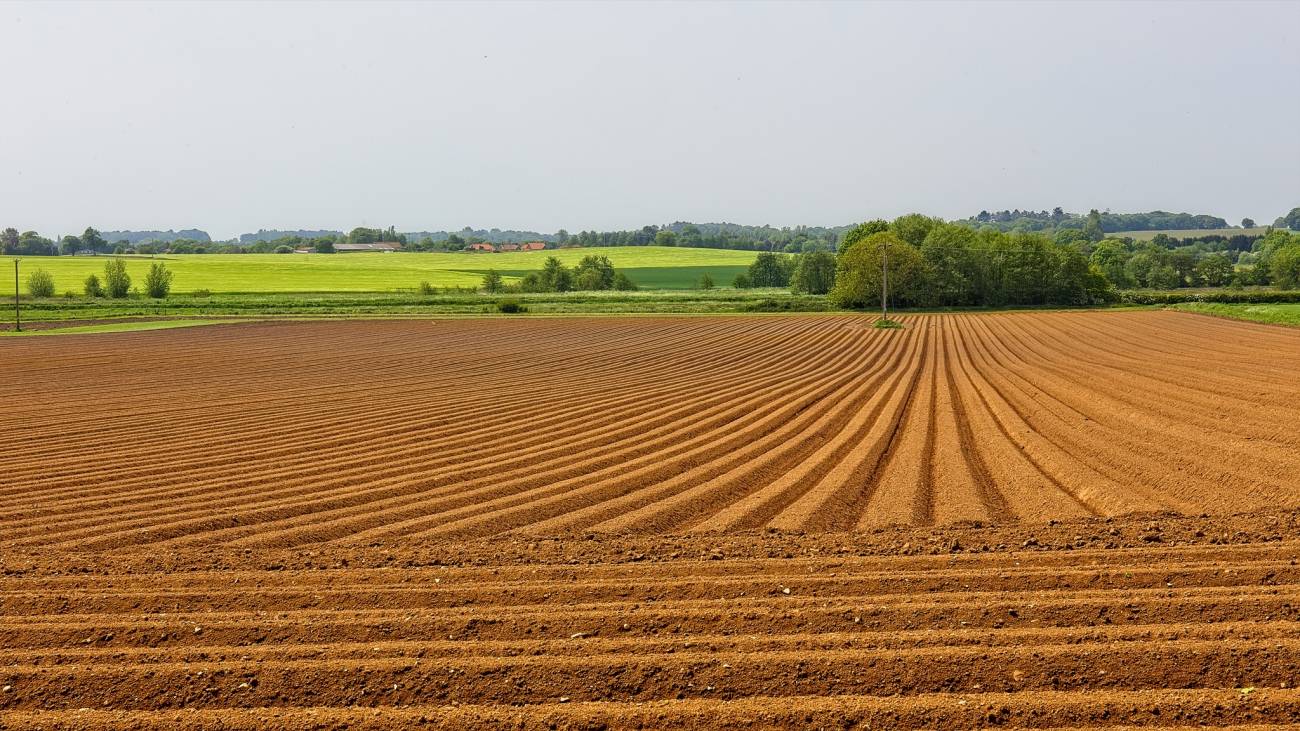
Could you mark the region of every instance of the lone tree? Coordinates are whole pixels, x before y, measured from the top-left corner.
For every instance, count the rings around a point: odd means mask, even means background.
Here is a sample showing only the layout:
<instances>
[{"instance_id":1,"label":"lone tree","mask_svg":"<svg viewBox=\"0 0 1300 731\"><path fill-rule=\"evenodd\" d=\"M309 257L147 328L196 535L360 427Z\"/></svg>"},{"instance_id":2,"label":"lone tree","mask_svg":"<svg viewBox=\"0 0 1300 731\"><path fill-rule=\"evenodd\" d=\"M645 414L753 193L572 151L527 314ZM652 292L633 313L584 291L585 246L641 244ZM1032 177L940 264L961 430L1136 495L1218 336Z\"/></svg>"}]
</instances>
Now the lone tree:
<instances>
[{"instance_id":1,"label":"lone tree","mask_svg":"<svg viewBox=\"0 0 1300 731\"><path fill-rule=\"evenodd\" d=\"M482 287L485 292L491 294L498 293L504 288L503 279L500 273L493 269L489 269L484 275L482 282Z\"/></svg>"},{"instance_id":2,"label":"lone tree","mask_svg":"<svg viewBox=\"0 0 1300 731\"><path fill-rule=\"evenodd\" d=\"M105 263L105 290L109 297L117 299L128 297L131 285L131 277L126 271L125 265L121 260L113 259Z\"/></svg>"},{"instance_id":3,"label":"lone tree","mask_svg":"<svg viewBox=\"0 0 1300 731\"><path fill-rule=\"evenodd\" d=\"M173 275L162 262L154 262L151 267L144 281L146 293L152 298L159 299L165 299L170 292Z\"/></svg>"},{"instance_id":4,"label":"lone tree","mask_svg":"<svg viewBox=\"0 0 1300 731\"><path fill-rule=\"evenodd\" d=\"M700 278L698 288L702 290L712 290L715 286L714 280L708 273L704 273Z\"/></svg>"},{"instance_id":5,"label":"lone tree","mask_svg":"<svg viewBox=\"0 0 1300 731\"><path fill-rule=\"evenodd\" d=\"M84 281L84 292L86 296L94 298L102 298L105 294L104 288L98 276L91 274Z\"/></svg>"},{"instance_id":6,"label":"lone tree","mask_svg":"<svg viewBox=\"0 0 1300 731\"><path fill-rule=\"evenodd\" d=\"M1241 224L1241 228L1253 228L1256 226L1256 222L1252 219L1248 217L1242 219Z\"/></svg>"},{"instance_id":7,"label":"lone tree","mask_svg":"<svg viewBox=\"0 0 1300 731\"><path fill-rule=\"evenodd\" d=\"M97 253L107 247L108 243L94 227L87 227L80 238L82 244L85 248Z\"/></svg>"},{"instance_id":8,"label":"lone tree","mask_svg":"<svg viewBox=\"0 0 1300 731\"><path fill-rule=\"evenodd\" d=\"M928 286L928 266L919 251L890 232L882 232L870 236L860 242L838 260L835 284L829 294L830 301L838 307L858 309L881 306L882 260L888 246L887 271L890 304L905 305L924 304Z\"/></svg>"}]
</instances>

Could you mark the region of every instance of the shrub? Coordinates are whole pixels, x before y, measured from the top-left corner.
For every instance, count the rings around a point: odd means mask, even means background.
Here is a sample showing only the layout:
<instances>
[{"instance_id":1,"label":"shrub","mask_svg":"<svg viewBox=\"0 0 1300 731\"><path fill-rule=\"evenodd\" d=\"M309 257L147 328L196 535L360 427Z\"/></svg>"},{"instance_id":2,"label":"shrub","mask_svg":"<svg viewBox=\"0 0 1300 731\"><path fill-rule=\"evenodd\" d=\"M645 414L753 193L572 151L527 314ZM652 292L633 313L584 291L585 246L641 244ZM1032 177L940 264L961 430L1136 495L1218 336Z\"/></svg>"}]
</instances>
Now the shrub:
<instances>
[{"instance_id":1,"label":"shrub","mask_svg":"<svg viewBox=\"0 0 1300 731\"><path fill-rule=\"evenodd\" d=\"M745 289L752 288L753 285L749 277L746 273L738 273L734 278L732 284L733 287L739 289Z\"/></svg>"},{"instance_id":2,"label":"shrub","mask_svg":"<svg viewBox=\"0 0 1300 731\"><path fill-rule=\"evenodd\" d=\"M53 277L50 273L40 269L37 269L30 273L27 279L27 287L29 294L33 297L52 297L55 293L55 286Z\"/></svg>"},{"instance_id":3,"label":"shrub","mask_svg":"<svg viewBox=\"0 0 1300 731\"><path fill-rule=\"evenodd\" d=\"M702 290L712 290L715 286L714 280L708 273L704 273L699 279L698 288Z\"/></svg>"},{"instance_id":4,"label":"shrub","mask_svg":"<svg viewBox=\"0 0 1300 731\"><path fill-rule=\"evenodd\" d=\"M120 260L115 259L106 262L104 284L107 295L112 298L118 299L127 297L131 287L131 277L126 271L125 264Z\"/></svg>"},{"instance_id":5,"label":"shrub","mask_svg":"<svg viewBox=\"0 0 1300 731\"><path fill-rule=\"evenodd\" d=\"M280 245L275 248L274 253L279 254L290 254L294 252L293 248L287 245Z\"/></svg>"},{"instance_id":6,"label":"shrub","mask_svg":"<svg viewBox=\"0 0 1300 731\"><path fill-rule=\"evenodd\" d=\"M509 299L507 300L502 300L497 303L497 308L499 312L507 314L515 314L526 313L528 308L517 300Z\"/></svg>"},{"instance_id":7,"label":"shrub","mask_svg":"<svg viewBox=\"0 0 1300 731\"><path fill-rule=\"evenodd\" d=\"M197 289L192 291L191 296L198 298L207 298L211 297L212 293L209 289L203 288L205 289Z\"/></svg>"},{"instance_id":8,"label":"shrub","mask_svg":"<svg viewBox=\"0 0 1300 731\"><path fill-rule=\"evenodd\" d=\"M105 296L105 290L98 276L91 274L84 281L83 289L86 296L96 298L100 298Z\"/></svg>"},{"instance_id":9,"label":"shrub","mask_svg":"<svg viewBox=\"0 0 1300 731\"><path fill-rule=\"evenodd\" d=\"M873 325L874 328L879 329L904 329L904 325L900 322L891 319L883 318L877 318Z\"/></svg>"},{"instance_id":10,"label":"shrub","mask_svg":"<svg viewBox=\"0 0 1300 731\"><path fill-rule=\"evenodd\" d=\"M155 262L151 266L144 283L146 292L151 298L160 299L166 298L170 291L173 275L162 262Z\"/></svg>"},{"instance_id":11,"label":"shrub","mask_svg":"<svg viewBox=\"0 0 1300 731\"><path fill-rule=\"evenodd\" d=\"M639 288L624 272L617 272L614 277L613 284L613 289L617 291L634 291Z\"/></svg>"},{"instance_id":12,"label":"shrub","mask_svg":"<svg viewBox=\"0 0 1300 731\"><path fill-rule=\"evenodd\" d=\"M436 293L436 289L429 281L421 281L419 285L418 290L421 295L432 295Z\"/></svg>"},{"instance_id":13,"label":"shrub","mask_svg":"<svg viewBox=\"0 0 1300 731\"><path fill-rule=\"evenodd\" d=\"M494 269L489 269L484 275L482 282L482 289L487 293L494 294L504 289L503 277Z\"/></svg>"}]
</instances>

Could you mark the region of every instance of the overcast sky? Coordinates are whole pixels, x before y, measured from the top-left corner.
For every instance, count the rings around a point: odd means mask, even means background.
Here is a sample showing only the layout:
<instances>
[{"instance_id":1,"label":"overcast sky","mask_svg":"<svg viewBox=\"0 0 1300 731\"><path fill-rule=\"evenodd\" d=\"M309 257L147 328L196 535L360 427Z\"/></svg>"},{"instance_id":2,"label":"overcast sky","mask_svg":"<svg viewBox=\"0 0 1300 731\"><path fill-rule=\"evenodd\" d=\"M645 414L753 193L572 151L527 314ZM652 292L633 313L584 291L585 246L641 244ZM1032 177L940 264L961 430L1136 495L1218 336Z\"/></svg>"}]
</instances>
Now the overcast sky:
<instances>
[{"instance_id":1,"label":"overcast sky","mask_svg":"<svg viewBox=\"0 0 1300 731\"><path fill-rule=\"evenodd\" d=\"M424 230L494 227L544 231L625 228L677 220L833 225L918 211L950 218L1003 208L1135 211L1156 208L1271 221L1300 202L1300 3L870 4L300 4L0 4L0 225L55 234L100 229L202 228L221 238L260 228L350 228L359 224Z\"/></svg>"}]
</instances>

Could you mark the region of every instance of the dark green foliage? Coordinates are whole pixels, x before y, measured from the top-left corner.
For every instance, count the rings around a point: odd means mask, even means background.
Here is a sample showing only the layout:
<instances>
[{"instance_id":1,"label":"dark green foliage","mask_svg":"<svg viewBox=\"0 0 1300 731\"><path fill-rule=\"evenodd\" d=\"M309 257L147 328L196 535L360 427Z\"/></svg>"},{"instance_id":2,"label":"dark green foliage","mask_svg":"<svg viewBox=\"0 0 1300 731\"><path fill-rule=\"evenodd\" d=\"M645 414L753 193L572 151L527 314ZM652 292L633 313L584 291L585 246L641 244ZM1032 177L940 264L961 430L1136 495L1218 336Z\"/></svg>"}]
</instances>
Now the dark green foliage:
<instances>
[{"instance_id":1,"label":"dark green foliage","mask_svg":"<svg viewBox=\"0 0 1300 731\"><path fill-rule=\"evenodd\" d=\"M705 273L700 278L698 284L698 288L704 290L712 290L715 286L714 280L709 274Z\"/></svg>"},{"instance_id":2,"label":"dark green foliage","mask_svg":"<svg viewBox=\"0 0 1300 731\"><path fill-rule=\"evenodd\" d=\"M421 295L430 296L436 293L436 289L432 284L427 281L421 281L418 286L418 290Z\"/></svg>"},{"instance_id":3,"label":"dark green foliage","mask_svg":"<svg viewBox=\"0 0 1300 731\"><path fill-rule=\"evenodd\" d=\"M737 289L748 289L754 286L747 273L737 273L732 282L732 286Z\"/></svg>"},{"instance_id":4,"label":"dark green foliage","mask_svg":"<svg viewBox=\"0 0 1300 731\"><path fill-rule=\"evenodd\" d=\"M329 254L335 253L334 241L327 239L321 239L316 241L313 245L314 250L316 253Z\"/></svg>"},{"instance_id":5,"label":"dark green foliage","mask_svg":"<svg viewBox=\"0 0 1300 731\"><path fill-rule=\"evenodd\" d=\"M900 322L895 320L881 317L883 318L877 318L873 324L873 328L878 329L904 329L904 325Z\"/></svg>"},{"instance_id":6,"label":"dark green foliage","mask_svg":"<svg viewBox=\"0 0 1300 731\"><path fill-rule=\"evenodd\" d=\"M100 298L105 296L105 290L98 276L91 273L84 281L84 292L87 297Z\"/></svg>"},{"instance_id":7,"label":"dark green foliage","mask_svg":"<svg viewBox=\"0 0 1300 731\"><path fill-rule=\"evenodd\" d=\"M614 267L605 255L587 255L579 263L574 271L575 290L592 291L607 290L613 288L615 273Z\"/></svg>"},{"instance_id":8,"label":"dark green foliage","mask_svg":"<svg viewBox=\"0 0 1300 731\"><path fill-rule=\"evenodd\" d=\"M904 242L891 232L887 231L870 235L853 246L849 252L838 257L835 287L829 293L829 300L838 307L859 309L880 306L882 269L888 270L890 304L903 307L929 304L927 294L930 278L926 263L916 248ZM888 263L882 268L882 256Z\"/></svg>"},{"instance_id":9,"label":"dark green foliage","mask_svg":"<svg viewBox=\"0 0 1300 731\"><path fill-rule=\"evenodd\" d=\"M613 284L613 289L619 291L635 291L639 287L623 272L616 272Z\"/></svg>"},{"instance_id":10,"label":"dark green foliage","mask_svg":"<svg viewBox=\"0 0 1300 731\"><path fill-rule=\"evenodd\" d=\"M174 274L161 262L154 262L144 280L145 291L148 296L155 299L164 299L169 295Z\"/></svg>"},{"instance_id":11,"label":"dark green foliage","mask_svg":"<svg viewBox=\"0 0 1300 731\"><path fill-rule=\"evenodd\" d=\"M484 275L481 286L485 293L494 294L504 289L504 283L501 274L494 269L489 269Z\"/></svg>"},{"instance_id":12,"label":"dark green foliage","mask_svg":"<svg viewBox=\"0 0 1300 731\"><path fill-rule=\"evenodd\" d=\"M565 292L573 289L573 276L571 271L561 263L559 259L553 256L547 258L539 275L540 292Z\"/></svg>"},{"instance_id":13,"label":"dark green foliage","mask_svg":"<svg viewBox=\"0 0 1300 731\"><path fill-rule=\"evenodd\" d=\"M517 300L511 299L507 300L502 300L497 303L497 308L499 312L507 314L513 314L526 313L529 309Z\"/></svg>"},{"instance_id":14,"label":"dark green foliage","mask_svg":"<svg viewBox=\"0 0 1300 731\"><path fill-rule=\"evenodd\" d=\"M855 245L869 236L874 234L883 232L889 229L889 225L886 221L877 219L859 224L844 234L837 249L838 254L843 255Z\"/></svg>"},{"instance_id":15,"label":"dark green foliage","mask_svg":"<svg viewBox=\"0 0 1300 731\"><path fill-rule=\"evenodd\" d=\"M105 263L105 272L104 283L105 291L110 298L118 299L127 298L131 285L131 277L126 271L124 263L116 258Z\"/></svg>"},{"instance_id":16,"label":"dark green foliage","mask_svg":"<svg viewBox=\"0 0 1300 731\"><path fill-rule=\"evenodd\" d=\"M752 287L785 287L789 286L793 263L788 255L769 252L760 252L748 269L748 278Z\"/></svg>"},{"instance_id":17,"label":"dark green foliage","mask_svg":"<svg viewBox=\"0 0 1300 731\"><path fill-rule=\"evenodd\" d=\"M1292 209L1284 216L1279 218L1280 225L1285 227L1293 231L1300 231L1300 206Z\"/></svg>"},{"instance_id":18,"label":"dark green foliage","mask_svg":"<svg viewBox=\"0 0 1300 731\"><path fill-rule=\"evenodd\" d=\"M909 214L898 218L889 226L889 230L893 232L898 238L914 247L919 247L931 230L942 223L940 219L928 217L921 214Z\"/></svg>"},{"instance_id":19,"label":"dark green foliage","mask_svg":"<svg viewBox=\"0 0 1300 731\"><path fill-rule=\"evenodd\" d=\"M797 294L827 294L834 285L836 268L836 257L829 252L819 251L799 255L796 260L790 283L792 291Z\"/></svg>"},{"instance_id":20,"label":"dark green foliage","mask_svg":"<svg viewBox=\"0 0 1300 731\"><path fill-rule=\"evenodd\" d=\"M291 246L287 245L279 245L274 249L274 253L279 254L291 254L295 251Z\"/></svg>"},{"instance_id":21,"label":"dark green foliage","mask_svg":"<svg viewBox=\"0 0 1300 731\"><path fill-rule=\"evenodd\" d=\"M36 269L29 274L27 278L27 290L31 297L53 297L55 293L55 284L52 274L41 269Z\"/></svg>"}]
</instances>

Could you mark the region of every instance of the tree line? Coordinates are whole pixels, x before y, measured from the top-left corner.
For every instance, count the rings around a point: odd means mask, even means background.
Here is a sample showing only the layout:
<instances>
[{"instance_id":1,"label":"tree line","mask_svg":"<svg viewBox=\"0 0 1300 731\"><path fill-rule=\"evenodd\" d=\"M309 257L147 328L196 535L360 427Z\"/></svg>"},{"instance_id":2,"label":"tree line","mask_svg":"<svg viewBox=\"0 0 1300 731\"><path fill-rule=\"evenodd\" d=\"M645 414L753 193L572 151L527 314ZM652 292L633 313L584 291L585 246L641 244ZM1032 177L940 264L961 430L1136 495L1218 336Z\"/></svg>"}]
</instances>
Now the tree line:
<instances>
[{"instance_id":1,"label":"tree line","mask_svg":"<svg viewBox=\"0 0 1300 731\"><path fill-rule=\"evenodd\" d=\"M139 291L132 288L132 278L126 269L125 263L119 259L111 259L105 262L103 278L95 274L88 275L82 282L82 289L85 296L95 298L124 299ZM164 299L170 295L174 274L161 262L153 262L143 281L143 294L155 299ZM26 288L30 296L36 298L47 298L55 296L57 287L53 274L37 267L29 273L26 279ZM74 294L69 290L68 297Z\"/></svg>"},{"instance_id":2,"label":"tree line","mask_svg":"<svg viewBox=\"0 0 1300 731\"><path fill-rule=\"evenodd\" d=\"M598 291L607 290L628 291L637 290L637 285L623 272L617 271L607 257L602 255L587 255L573 268L565 266L556 256L547 257L540 270L526 273L516 284L506 284L501 274L494 269L489 269L484 275L481 286L483 291L490 294L505 293L559 293L573 291Z\"/></svg>"}]
</instances>

